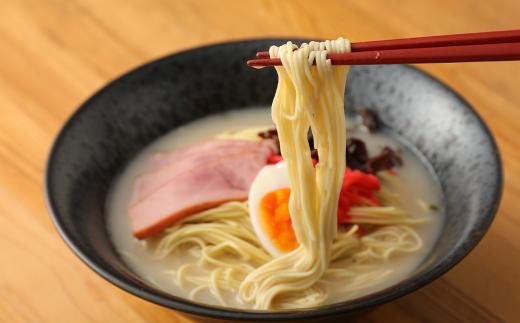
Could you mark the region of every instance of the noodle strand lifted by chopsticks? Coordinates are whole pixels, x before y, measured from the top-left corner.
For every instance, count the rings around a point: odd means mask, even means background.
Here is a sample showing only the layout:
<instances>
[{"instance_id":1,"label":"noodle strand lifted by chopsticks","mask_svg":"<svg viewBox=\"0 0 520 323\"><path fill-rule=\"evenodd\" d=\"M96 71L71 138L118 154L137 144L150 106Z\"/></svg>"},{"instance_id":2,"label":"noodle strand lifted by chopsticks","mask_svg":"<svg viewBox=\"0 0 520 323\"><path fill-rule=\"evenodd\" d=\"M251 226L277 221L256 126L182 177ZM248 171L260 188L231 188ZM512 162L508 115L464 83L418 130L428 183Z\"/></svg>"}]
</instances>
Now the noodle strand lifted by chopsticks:
<instances>
[{"instance_id":1,"label":"noodle strand lifted by chopsticks","mask_svg":"<svg viewBox=\"0 0 520 323\"><path fill-rule=\"evenodd\" d=\"M299 246L294 250L275 259L256 269L246 277L239 290L240 297L254 304L255 309L269 309L276 300L279 307L285 308L286 296L310 289L316 294L324 293L319 286L314 286L326 272L330 262L332 242L336 234L336 217L338 200L345 168L345 158L346 140L343 97L348 67L344 66L334 68L326 58L327 53L341 53L349 50L349 43L341 38L333 42L303 44L297 51L291 43L279 47L271 46L270 57L280 57L284 66L276 67L279 81L272 107L272 117L277 129L282 155L287 164L289 174L291 194L289 205L289 211ZM314 169L307 140L307 133L310 128L313 133L315 145L321 160ZM316 62L316 69L312 65L313 56ZM309 296L313 299L321 300L324 298Z\"/></svg>"}]
</instances>

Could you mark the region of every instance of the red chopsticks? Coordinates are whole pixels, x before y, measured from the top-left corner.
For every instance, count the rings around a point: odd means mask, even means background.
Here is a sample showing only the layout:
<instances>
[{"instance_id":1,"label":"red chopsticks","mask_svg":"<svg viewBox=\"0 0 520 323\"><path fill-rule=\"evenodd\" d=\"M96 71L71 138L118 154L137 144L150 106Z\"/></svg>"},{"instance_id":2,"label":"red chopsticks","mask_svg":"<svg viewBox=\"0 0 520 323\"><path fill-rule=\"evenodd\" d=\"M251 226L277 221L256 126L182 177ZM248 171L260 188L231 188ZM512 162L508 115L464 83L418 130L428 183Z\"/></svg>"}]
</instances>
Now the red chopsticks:
<instances>
[{"instance_id":1,"label":"red chopsticks","mask_svg":"<svg viewBox=\"0 0 520 323\"><path fill-rule=\"evenodd\" d=\"M434 63L490 61L520 60L520 30L503 31L435 36L352 43L352 52L343 54L331 54L327 55L333 65L356 65L389 64ZM260 59L248 60L247 64L254 67L281 65L280 59L270 59L268 52L260 52L256 54Z\"/></svg>"}]
</instances>

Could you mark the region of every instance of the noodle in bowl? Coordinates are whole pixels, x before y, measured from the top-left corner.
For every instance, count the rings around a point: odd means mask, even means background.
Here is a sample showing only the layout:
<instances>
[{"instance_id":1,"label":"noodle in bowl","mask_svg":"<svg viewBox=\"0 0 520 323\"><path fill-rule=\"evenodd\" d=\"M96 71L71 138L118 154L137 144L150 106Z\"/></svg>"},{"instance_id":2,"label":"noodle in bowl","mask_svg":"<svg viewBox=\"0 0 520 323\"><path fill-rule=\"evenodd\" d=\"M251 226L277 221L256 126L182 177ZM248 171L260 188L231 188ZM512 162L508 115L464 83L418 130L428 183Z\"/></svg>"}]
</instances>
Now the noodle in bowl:
<instances>
[{"instance_id":1,"label":"noodle in bowl","mask_svg":"<svg viewBox=\"0 0 520 323\"><path fill-rule=\"evenodd\" d=\"M298 74L304 67L309 55L298 57L298 52L286 51L285 58L282 46L276 54L274 48L270 55L280 55L286 66L301 64L301 68L284 71L280 83L286 80L298 85L277 92L272 112L279 136L282 156L287 166L291 192L289 207L293 228L298 244L297 248L280 256L274 256L265 249L250 221L251 212L247 201L233 201L186 217L145 243L163 260L187 251L194 261L172 264L179 259L171 259L171 270L167 276L177 288L187 287L187 294L175 294L184 297L193 296L195 302L179 299L160 282L145 278L141 269L132 262L132 251L125 255L120 248L122 242L109 226L116 222L110 215L111 210L117 209L116 202L107 205L107 222L113 243L121 256L109 261L125 261L131 271L107 271L91 257L68 226L73 224L61 221L60 214L68 213L57 205L53 189L58 175L51 167L60 157L55 156L68 141L63 139L57 142L50 160L47 181L49 204L54 213L57 225L78 254L100 273L117 284L143 297L188 313L227 320L240 318L248 321L270 319L299 319L342 314L351 310L365 308L418 287L441 273L463 257L478 240L472 237L473 244L455 244L456 239L469 239L469 236L452 236L443 229L442 220L444 213L454 212L449 201L444 201L440 194L420 205L431 218L426 219L402 208L393 186L403 185L389 174L380 174L381 189L377 194L380 207L354 206L350 209L351 220L344 230L337 231L337 204L329 202L339 199L345 165L345 128L343 114L343 91L347 71L334 68L331 72ZM374 268L371 263L395 258L399 255L426 250L393 285L400 281L400 290L391 290L386 286L360 294L355 291L374 281L389 278L388 268ZM438 164L424 167L424 156L429 159L429 151L415 151L413 140L400 130L401 138L390 138L390 144L400 145L403 150L404 168L420 164L424 173L438 187L432 172L438 173ZM343 304L315 309L319 305L331 303L330 298L344 278L348 280L351 296L331 302ZM136 148L128 148L102 167L114 176L113 170L121 167L121 158L126 161L136 152ZM490 215L470 219L465 225L487 227L499 197L491 196L495 199L488 202ZM320 99L310 89L315 78L321 76L330 81L322 90L331 91ZM320 158L315 169L310 158L311 148L307 141L307 130L310 126ZM247 306L227 303L228 293L237 293ZM158 136L156 132L145 136L143 141L124 144L142 146ZM212 132L211 136L234 138L225 128ZM80 131L74 124L79 119L73 116L65 132ZM197 268L199 261L209 265L204 269L211 274L204 276ZM76 212L88 215L91 211L80 202ZM248 260L241 264L227 257L231 253ZM390 129L394 129L383 111L374 106ZM316 70L327 71L326 61L321 67L319 50ZM433 225L431 237L424 236L422 228ZM196 298L205 294L214 298L214 302ZM497 172L489 180L500 180L499 162ZM140 155L152 155L154 150L146 148ZM126 170L115 182L125 182ZM129 274L134 282L116 277ZM256 123L244 128L257 128L266 123ZM445 243L451 239L454 249L446 248ZM356 78L350 77L355 89L359 88ZM354 126L348 134L360 136ZM440 177L441 186L445 189L447 179ZM181 62L189 59L190 55L178 56ZM128 287L141 280L139 289ZM309 311L289 311L296 308L309 308ZM114 145L122 144L118 138L111 139ZM359 227L367 229L360 235L356 234ZM97 100L91 100L85 106L94 106ZM344 42L337 50L347 50ZM267 74L261 70L263 76L247 76L259 79ZM353 110L360 107L353 99ZM454 224L446 218L444 226ZM249 48L263 47L258 42ZM296 99L305 101L299 108ZM112 201L119 199L111 192ZM445 257L454 251L457 256ZM262 314L256 314L252 310L261 310ZM183 133L181 127L173 132ZM492 138L488 146L493 150ZM438 212L432 212L431 203ZM91 196L88 188L85 197ZM354 299L367 294L372 296ZM265 106L265 101L255 105ZM308 111L310 105L316 110ZM79 156L73 153L68 158ZM88 223L87 228L96 228Z\"/></svg>"}]
</instances>

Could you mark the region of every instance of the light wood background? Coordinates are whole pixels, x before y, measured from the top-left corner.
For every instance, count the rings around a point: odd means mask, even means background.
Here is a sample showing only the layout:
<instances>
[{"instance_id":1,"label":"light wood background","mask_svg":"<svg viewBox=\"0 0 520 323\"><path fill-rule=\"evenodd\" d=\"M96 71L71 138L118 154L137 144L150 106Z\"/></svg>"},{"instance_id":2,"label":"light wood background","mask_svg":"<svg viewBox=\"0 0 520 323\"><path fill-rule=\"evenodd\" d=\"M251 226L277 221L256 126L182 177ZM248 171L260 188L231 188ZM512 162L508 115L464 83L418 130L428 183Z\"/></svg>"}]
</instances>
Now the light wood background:
<instances>
[{"instance_id":1,"label":"light wood background","mask_svg":"<svg viewBox=\"0 0 520 323\"><path fill-rule=\"evenodd\" d=\"M181 49L222 41L264 36L296 36L332 38L342 35L354 41L425 35L519 28L520 21L520 2L515 0L475 1L469 0L293 1L287 0L225 1L119 0L115 1L63 0L1 0L0 5L0 322L189 322L178 314L125 293L97 276L77 259L61 240L50 221L43 199L43 171L50 145L61 125L80 103L111 79L142 63ZM520 62L470 63L420 66L457 90L473 104L495 134L502 153L505 170L505 188L501 207L490 231L474 251L460 264L440 279L415 293L379 308L365 317L368 322L386 321L477 322L502 321L514 322L520 320L520 206Z\"/></svg>"}]
</instances>

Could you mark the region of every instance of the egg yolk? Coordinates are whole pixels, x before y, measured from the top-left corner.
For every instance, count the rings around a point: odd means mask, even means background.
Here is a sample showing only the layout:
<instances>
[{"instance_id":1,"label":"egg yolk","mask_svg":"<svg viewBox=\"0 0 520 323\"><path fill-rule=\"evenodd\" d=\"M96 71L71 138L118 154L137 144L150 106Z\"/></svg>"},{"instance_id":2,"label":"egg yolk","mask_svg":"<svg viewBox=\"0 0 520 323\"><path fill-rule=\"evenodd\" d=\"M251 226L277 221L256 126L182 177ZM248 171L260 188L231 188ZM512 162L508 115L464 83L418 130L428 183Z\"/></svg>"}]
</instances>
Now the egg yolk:
<instances>
[{"instance_id":1,"label":"egg yolk","mask_svg":"<svg viewBox=\"0 0 520 323\"><path fill-rule=\"evenodd\" d=\"M298 247L298 243L293 229L288 206L290 194L290 188L284 188L266 194L260 201L260 215L263 228L277 249L283 252L288 252Z\"/></svg>"}]
</instances>

